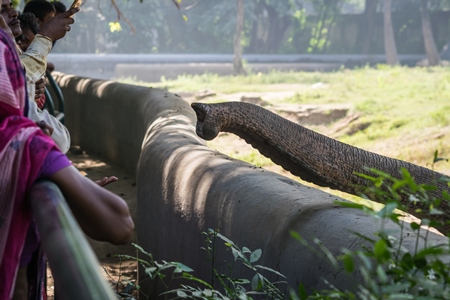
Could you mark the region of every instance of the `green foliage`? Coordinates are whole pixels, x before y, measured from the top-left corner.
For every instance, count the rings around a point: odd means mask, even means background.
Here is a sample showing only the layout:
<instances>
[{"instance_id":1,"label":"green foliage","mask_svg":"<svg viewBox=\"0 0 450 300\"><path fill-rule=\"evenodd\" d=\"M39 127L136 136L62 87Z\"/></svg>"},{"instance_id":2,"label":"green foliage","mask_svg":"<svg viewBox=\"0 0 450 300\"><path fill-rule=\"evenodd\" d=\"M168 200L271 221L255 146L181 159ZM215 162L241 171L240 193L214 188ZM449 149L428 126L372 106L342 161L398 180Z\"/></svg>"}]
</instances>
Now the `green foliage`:
<instances>
[{"instance_id":1,"label":"green foliage","mask_svg":"<svg viewBox=\"0 0 450 300\"><path fill-rule=\"evenodd\" d=\"M314 27L312 27L311 36L309 43L308 53L319 53L324 52L329 45L330 32L335 24L336 20L340 15L343 2L338 0L334 1L322 0L308 0L313 4L314 8L318 15L318 19Z\"/></svg>"},{"instance_id":2,"label":"green foliage","mask_svg":"<svg viewBox=\"0 0 450 300\"><path fill-rule=\"evenodd\" d=\"M53 52L64 53L227 53L232 53L236 14L235 1L184 0L180 4L178 0L166 1L155 0L123 1L115 0L113 6L111 1L87 1L83 4L82 9L75 17L76 22L67 36L59 41ZM304 53L361 54L367 26L366 17L362 15L363 11L364 1L358 0L257 0L245 2L244 53ZM399 54L424 53L418 0L410 1L393 0L394 29ZM445 14L448 9L448 1L434 1L430 2L431 21L438 50L442 48L448 40L448 24ZM370 50L371 54L384 54L382 13L380 7L374 17L374 33ZM120 23L122 30L111 32L108 24ZM13 0L14 4L23 5L25 1ZM119 8L119 14L114 7Z\"/></svg>"},{"instance_id":3,"label":"green foliage","mask_svg":"<svg viewBox=\"0 0 450 300\"><path fill-rule=\"evenodd\" d=\"M211 261L213 277L212 282L208 282L192 275L193 270L182 263L163 261L159 262L154 259L152 254L147 252L140 246L133 244L143 258L139 258L126 255L119 255L120 259L136 260L142 267L146 275L141 281L151 280L153 281L157 279L165 286L166 290L161 296L172 297L169 299L251 299L252 295L264 296L264 299L285 299L285 292L281 291L280 286L286 286L286 281L270 282L263 273L272 273L281 278L285 278L282 274L270 268L257 264L262 254L260 249L252 251L246 247L240 248L233 242L215 230L209 229L208 232L202 232L206 237L206 246L204 249L208 255L207 261ZM215 253L215 249L221 241L229 252L231 252L233 258L231 263L225 262L229 273L225 274L218 271L216 267ZM251 270L255 274L251 279L243 278L233 278L233 269L238 266L243 266ZM128 283L126 291L117 294L128 300L133 300L130 294L130 290L139 290L141 294L148 299L145 292L142 291L139 286ZM178 288L171 288L171 281L182 279L185 281ZM215 290L216 283L222 288ZM189 281L192 285L187 284Z\"/></svg>"},{"instance_id":4,"label":"green foliage","mask_svg":"<svg viewBox=\"0 0 450 300\"><path fill-rule=\"evenodd\" d=\"M313 241L321 246L322 256L327 258L334 266L342 265L348 273L357 272L362 275L362 282L358 284L355 292L345 291L330 285L329 290L317 291L309 295L301 294L293 299L446 299L450 298L450 267L448 263L450 252L449 243L435 244L428 242L429 231L422 227L427 226L439 227L449 225L448 222L434 221L424 218L418 223L414 222L408 225L402 221L398 209L405 210L405 206L398 201L400 193L407 193L412 202L419 203L421 212L427 215L444 214L439 209L440 201L450 201L450 195L444 191L441 199L429 197L428 191L434 190L434 186L418 185L406 170L402 170L402 177L398 179L376 170L371 170L374 176L361 175L372 183L366 192L375 194L385 199L386 205L380 210L376 210L357 204L344 202L340 204L345 206L363 210L379 221L380 228L373 237L365 237L355 232L356 236L367 241L369 245L353 251L344 248L342 254L336 257L330 254L326 247L318 241ZM412 252L403 247L403 234L405 226L409 226L415 234L415 247ZM386 229L386 222L392 222L399 226L400 235L394 236ZM308 247L315 249L296 232L291 232L292 236ZM388 192L380 187L384 184L389 186ZM436 162L437 152L434 157Z\"/></svg>"},{"instance_id":5,"label":"green foliage","mask_svg":"<svg viewBox=\"0 0 450 300\"><path fill-rule=\"evenodd\" d=\"M282 274L270 268L256 264L263 252L259 249L252 251L246 247L240 248L233 242L218 232L211 229L210 228L206 234L206 250L208 254L208 260L213 262L213 269L214 277L213 281L207 290L192 286L184 285L180 288L166 292L169 294L176 293L178 298L199 299L251 299L252 295L264 296L264 299L286 299L284 294L278 286L287 284L284 281L272 283L263 275L263 272L273 273L282 278L286 278ZM220 239L231 252L235 261L231 263L227 263L229 274L220 273L214 266L215 257L214 256L214 248L216 247L217 239ZM250 279L232 277L232 272L238 263L254 272L254 276ZM223 292L211 289L215 281L219 282Z\"/></svg>"}]
</instances>

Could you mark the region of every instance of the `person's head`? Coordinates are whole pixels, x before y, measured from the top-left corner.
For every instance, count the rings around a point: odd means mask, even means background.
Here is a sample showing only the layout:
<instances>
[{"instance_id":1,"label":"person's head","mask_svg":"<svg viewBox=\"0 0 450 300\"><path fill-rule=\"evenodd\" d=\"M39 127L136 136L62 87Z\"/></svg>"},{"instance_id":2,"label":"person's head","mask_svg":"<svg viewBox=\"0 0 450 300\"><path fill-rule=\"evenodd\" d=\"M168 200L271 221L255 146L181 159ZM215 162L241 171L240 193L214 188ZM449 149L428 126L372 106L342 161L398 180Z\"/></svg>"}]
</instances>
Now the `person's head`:
<instances>
[{"instance_id":1,"label":"person's head","mask_svg":"<svg viewBox=\"0 0 450 300\"><path fill-rule=\"evenodd\" d=\"M28 12L20 15L19 16L20 24L22 31L22 35L16 38L16 40L22 50L22 51L26 51L29 46L34 39L36 35L39 31L39 26L36 18L33 13Z\"/></svg>"},{"instance_id":2,"label":"person's head","mask_svg":"<svg viewBox=\"0 0 450 300\"><path fill-rule=\"evenodd\" d=\"M29 12L33 13L36 17L38 21L39 26L41 26L47 22L50 19L55 16L56 11L55 8L52 3L49 2L45 0L32 0L26 4L22 13Z\"/></svg>"},{"instance_id":3,"label":"person's head","mask_svg":"<svg viewBox=\"0 0 450 300\"><path fill-rule=\"evenodd\" d=\"M56 11L55 15L56 15L60 13L64 13L63 12L67 11L67 9L65 5L60 1L55 1L55 0L51 2L53 5Z\"/></svg>"},{"instance_id":4,"label":"person's head","mask_svg":"<svg viewBox=\"0 0 450 300\"><path fill-rule=\"evenodd\" d=\"M12 34L16 37L22 34L22 33L19 20L17 11L13 8L12 2L9 0L2 0L2 3L0 12L3 17L4 18L7 25L11 28Z\"/></svg>"}]
</instances>

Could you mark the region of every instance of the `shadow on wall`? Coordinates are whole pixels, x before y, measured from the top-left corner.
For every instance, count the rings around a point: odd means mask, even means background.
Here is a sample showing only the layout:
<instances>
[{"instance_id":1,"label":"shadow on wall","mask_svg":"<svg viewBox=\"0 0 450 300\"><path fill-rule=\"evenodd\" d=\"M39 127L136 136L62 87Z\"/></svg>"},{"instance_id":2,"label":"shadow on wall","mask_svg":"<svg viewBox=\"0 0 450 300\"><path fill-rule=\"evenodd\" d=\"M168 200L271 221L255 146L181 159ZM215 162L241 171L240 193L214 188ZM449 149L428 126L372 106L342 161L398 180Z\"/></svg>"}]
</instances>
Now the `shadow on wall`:
<instances>
[{"instance_id":1,"label":"shadow on wall","mask_svg":"<svg viewBox=\"0 0 450 300\"><path fill-rule=\"evenodd\" d=\"M349 275L336 269L289 236L289 230L297 231L309 242L318 237L334 255L340 253L342 248L355 249L364 243L362 239L354 236L351 232L355 231L368 238L379 228L375 221L360 211L335 205L334 200L344 200L268 171L229 157L207 148L204 141L195 134L195 115L189 104L182 99L165 91L72 76L60 73L56 76L67 99L66 123L73 137L74 142L83 148L115 162L136 175L137 185L138 217L137 223L138 244L151 253L155 259L181 262L194 269L194 276L210 280L211 271L204 252L201 248L205 246L203 233L209 228L216 229L240 246L245 246L251 249L262 249L263 253L259 263L287 275L290 286L297 287L300 282L310 291L327 287L323 279L340 288L354 290L356 281L361 280L360 274ZM414 249L415 239L408 229L403 232L406 248ZM215 257L217 262L227 260L230 254L219 249ZM166 289L155 284L151 300ZM440 243L446 240L430 232L430 239ZM241 278L251 276L247 270L237 269ZM147 281L141 284L142 290L147 290L151 283ZM387 224L386 226L398 234L397 226ZM226 266L217 266L219 272L226 272Z\"/></svg>"}]
</instances>

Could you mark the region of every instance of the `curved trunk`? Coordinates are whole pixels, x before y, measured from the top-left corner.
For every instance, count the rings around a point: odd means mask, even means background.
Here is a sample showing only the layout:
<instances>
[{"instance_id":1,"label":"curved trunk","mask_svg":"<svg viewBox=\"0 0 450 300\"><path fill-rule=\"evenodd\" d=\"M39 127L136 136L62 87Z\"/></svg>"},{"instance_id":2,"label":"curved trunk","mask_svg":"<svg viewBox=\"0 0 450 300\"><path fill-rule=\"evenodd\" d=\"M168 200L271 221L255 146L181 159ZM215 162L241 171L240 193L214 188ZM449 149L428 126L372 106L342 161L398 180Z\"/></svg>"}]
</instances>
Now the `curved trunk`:
<instances>
[{"instance_id":1,"label":"curved trunk","mask_svg":"<svg viewBox=\"0 0 450 300\"><path fill-rule=\"evenodd\" d=\"M198 119L196 127L197 135L206 140L213 140L221 131L236 134L257 149L265 156L288 171L304 180L359 196L369 184L367 180L356 174L361 173L371 175L366 168L374 168L399 179L402 167L409 172L417 184L427 184L437 186L438 190L430 192L433 197L442 198L442 191L448 190L447 183L441 180L445 175L414 164L380 155L343 143L313 131L283 118L259 106L242 102L229 102L216 104L192 103L192 107L195 111ZM440 209L445 212L447 216L436 216L436 218L443 219L450 218L450 210L448 202L442 202ZM401 201L406 207L411 203L407 195L403 195ZM418 206L410 208L409 212L414 214ZM371 199L380 202L382 199Z\"/></svg>"}]
</instances>

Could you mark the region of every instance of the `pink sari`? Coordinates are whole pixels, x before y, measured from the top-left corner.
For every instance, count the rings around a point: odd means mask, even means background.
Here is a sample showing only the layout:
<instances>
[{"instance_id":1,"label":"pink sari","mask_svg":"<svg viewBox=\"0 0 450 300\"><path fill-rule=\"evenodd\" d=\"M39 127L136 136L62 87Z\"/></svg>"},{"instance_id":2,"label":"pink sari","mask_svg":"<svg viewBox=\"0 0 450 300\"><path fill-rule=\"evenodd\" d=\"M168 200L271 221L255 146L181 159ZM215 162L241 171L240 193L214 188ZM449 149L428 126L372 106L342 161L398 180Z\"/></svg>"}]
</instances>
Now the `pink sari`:
<instances>
[{"instance_id":1,"label":"pink sari","mask_svg":"<svg viewBox=\"0 0 450 300\"><path fill-rule=\"evenodd\" d=\"M37 178L38 173L49 151L57 148L51 138L47 136L36 126L34 122L24 116L24 112L27 101L26 96L24 72L12 40L4 31L0 28L0 279L0 299L8 299L12 297L13 291L21 254L31 219L30 204L26 201L27 191Z\"/></svg>"}]
</instances>

